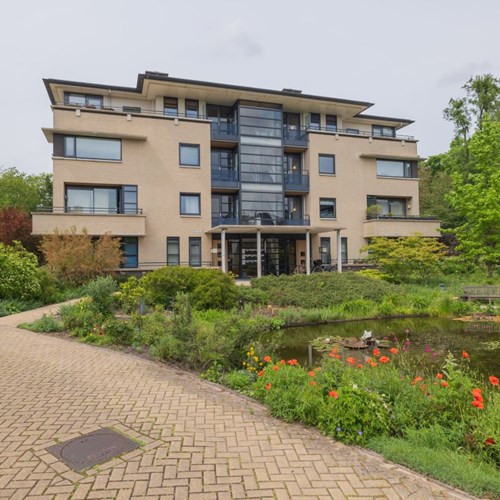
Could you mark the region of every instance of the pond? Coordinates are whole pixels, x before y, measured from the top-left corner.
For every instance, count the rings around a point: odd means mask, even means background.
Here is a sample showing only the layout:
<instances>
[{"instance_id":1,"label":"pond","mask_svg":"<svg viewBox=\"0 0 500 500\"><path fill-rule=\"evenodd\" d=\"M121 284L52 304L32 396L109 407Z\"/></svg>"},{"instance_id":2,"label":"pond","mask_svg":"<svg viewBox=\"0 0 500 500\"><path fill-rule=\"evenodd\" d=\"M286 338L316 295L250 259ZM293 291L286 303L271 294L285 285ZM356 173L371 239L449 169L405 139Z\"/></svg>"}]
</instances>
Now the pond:
<instances>
[{"instance_id":1,"label":"pond","mask_svg":"<svg viewBox=\"0 0 500 500\"><path fill-rule=\"evenodd\" d=\"M408 319L367 320L288 328L284 330L279 355L286 359L296 358L301 364L307 364L309 341L319 337L360 337L365 330L372 331L375 338L379 339L388 338L412 355L421 356L426 363L439 367L448 352L452 352L456 358L460 358L464 350L470 355L471 367L486 375L500 375L500 324L487 326L483 324L474 324L442 318L406 318ZM344 357L351 356L363 363L365 357L371 355L371 349L355 350L350 349L343 352ZM313 360L318 360L321 354L313 350Z\"/></svg>"}]
</instances>

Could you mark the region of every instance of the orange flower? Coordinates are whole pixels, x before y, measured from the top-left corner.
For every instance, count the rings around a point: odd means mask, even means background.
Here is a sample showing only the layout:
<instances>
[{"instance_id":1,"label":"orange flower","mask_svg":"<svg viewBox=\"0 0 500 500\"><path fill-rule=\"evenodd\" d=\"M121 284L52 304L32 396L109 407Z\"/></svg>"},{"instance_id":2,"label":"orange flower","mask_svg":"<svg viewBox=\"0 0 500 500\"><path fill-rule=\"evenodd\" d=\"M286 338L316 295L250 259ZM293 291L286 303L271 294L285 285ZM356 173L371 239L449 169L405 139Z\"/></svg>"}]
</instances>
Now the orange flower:
<instances>
[{"instance_id":1,"label":"orange flower","mask_svg":"<svg viewBox=\"0 0 500 500\"><path fill-rule=\"evenodd\" d=\"M419 382L423 380L423 378L419 376L417 376L413 379L412 384L413 385L414 385L418 382Z\"/></svg>"},{"instance_id":2,"label":"orange flower","mask_svg":"<svg viewBox=\"0 0 500 500\"><path fill-rule=\"evenodd\" d=\"M278 365L274 365L272 368L272 370L276 371L279 370L279 366Z\"/></svg>"},{"instance_id":3,"label":"orange flower","mask_svg":"<svg viewBox=\"0 0 500 500\"><path fill-rule=\"evenodd\" d=\"M358 364L357 367L358 369L362 369L363 367L363 365L362 364Z\"/></svg>"},{"instance_id":4,"label":"orange flower","mask_svg":"<svg viewBox=\"0 0 500 500\"><path fill-rule=\"evenodd\" d=\"M373 351L373 355L377 357L381 354L380 353L379 349L374 349Z\"/></svg>"},{"instance_id":5,"label":"orange flower","mask_svg":"<svg viewBox=\"0 0 500 500\"><path fill-rule=\"evenodd\" d=\"M475 400L470 403L477 408L479 409L483 409L484 408L484 404L482 402Z\"/></svg>"},{"instance_id":6,"label":"orange flower","mask_svg":"<svg viewBox=\"0 0 500 500\"><path fill-rule=\"evenodd\" d=\"M444 387L448 387L449 385L446 381L442 380L444 381L441 381L441 386Z\"/></svg>"},{"instance_id":7,"label":"orange flower","mask_svg":"<svg viewBox=\"0 0 500 500\"><path fill-rule=\"evenodd\" d=\"M316 375L315 371L309 371L308 373L310 377L314 377Z\"/></svg>"},{"instance_id":8,"label":"orange flower","mask_svg":"<svg viewBox=\"0 0 500 500\"><path fill-rule=\"evenodd\" d=\"M316 367L314 370L317 372L321 371L321 367Z\"/></svg>"},{"instance_id":9,"label":"orange flower","mask_svg":"<svg viewBox=\"0 0 500 500\"><path fill-rule=\"evenodd\" d=\"M355 363L355 359L352 357L348 357L346 360L346 362L352 365L356 364Z\"/></svg>"},{"instance_id":10,"label":"orange flower","mask_svg":"<svg viewBox=\"0 0 500 500\"><path fill-rule=\"evenodd\" d=\"M268 390L271 388L271 383L267 383L265 386L265 389Z\"/></svg>"},{"instance_id":11,"label":"orange flower","mask_svg":"<svg viewBox=\"0 0 500 500\"><path fill-rule=\"evenodd\" d=\"M390 352L395 355L396 353L397 355L398 351L396 348L392 348L391 347Z\"/></svg>"},{"instance_id":12,"label":"orange flower","mask_svg":"<svg viewBox=\"0 0 500 500\"><path fill-rule=\"evenodd\" d=\"M485 445L490 446L494 445L495 443L494 439L490 437L485 440Z\"/></svg>"},{"instance_id":13,"label":"orange flower","mask_svg":"<svg viewBox=\"0 0 500 500\"><path fill-rule=\"evenodd\" d=\"M340 354L336 354L334 355L336 359L341 359L342 356Z\"/></svg>"},{"instance_id":14,"label":"orange flower","mask_svg":"<svg viewBox=\"0 0 500 500\"><path fill-rule=\"evenodd\" d=\"M329 352L328 355L330 357L336 357L336 352L335 354L332 350L332 352Z\"/></svg>"},{"instance_id":15,"label":"orange flower","mask_svg":"<svg viewBox=\"0 0 500 500\"><path fill-rule=\"evenodd\" d=\"M264 356L263 360L267 363L271 362L271 357L269 355L265 355L267 356Z\"/></svg>"},{"instance_id":16,"label":"orange flower","mask_svg":"<svg viewBox=\"0 0 500 500\"><path fill-rule=\"evenodd\" d=\"M368 363L373 367L376 367L377 365L377 363L375 362L370 362L372 363Z\"/></svg>"},{"instance_id":17,"label":"orange flower","mask_svg":"<svg viewBox=\"0 0 500 500\"><path fill-rule=\"evenodd\" d=\"M385 356L383 356L379 358L379 362L384 363L388 363L390 360L391 359Z\"/></svg>"},{"instance_id":18,"label":"orange flower","mask_svg":"<svg viewBox=\"0 0 500 500\"><path fill-rule=\"evenodd\" d=\"M262 370L257 373L258 377L262 377L264 375L264 371Z\"/></svg>"},{"instance_id":19,"label":"orange flower","mask_svg":"<svg viewBox=\"0 0 500 500\"><path fill-rule=\"evenodd\" d=\"M490 376L489 379L490 383L494 386L499 386L499 380L498 378L494 376Z\"/></svg>"},{"instance_id":20,"label":"orange flower","mask_svg":"<svg viewBox=\"0 0 500 500\"><path fill-rule=\"evenodd\" d=\"M443 374L439 373L436 375L436 378L441 379L443 379Z\"/></svg>"},{"instance_id":21,"label":"orange flower","mask_svg":"<svg viewBox=\"0 0 500 500\"><path fill-rule=\"evenodd\" d=\"M332 390L328 393L330 397L334 398L338 398L339 396L339 395L336 391Z\"/></svg>"},{"instance_id":22,"label":"orange flower","mask_svg":"<svg viewBox=\"0 0 500 500\"><path fill-rule=\"evenodd\" d=\"M280 362L281 365L285 365L286 363L284 359L281 359Z\"/></svg>"},{"instance_id":23,"label":"orange flower","mask_svg":"<svg viewBox=\"0 0 500 500\"><path fill-rule=\"evenodd\" d=\"M315 386L316 384L317 383L313 380L309 382L310 387L311 386Z\"/></svg>"},{"instance_id":24,"label":"orange flower","mask_svg":"<svg viewBox=\"0 0 500 500\"><path fill-rule=\"evenodd\" d=\"M372 361L374 360L370 357L366 358L365 362L368 363L374 362Z\"/></svg>"},{"instance_id":25,"label":"orange flower","mask_svg":"<svg viewBox=\"0 0 500 500\"><path fill-rule=\"evenodd\" d=\"M479 401L477 402L483 403L484 401L484 399L481 393L481 390L479 389L473 389L471 392L473 396L474 400Z\"/></svg>"},{"instance_id":26,"label":"orange flower","mask_svg":"<svg viewBox=\"0 0 500 500\"><path fill-rule=\"evenodd\" d=\"M466 351L463 351L462 354L462 358L467 359L469 359L470 356L469 355Z\"/></svg>"},{"instance_id":27,"label":"orange flower","mask_svg":"<svg viewBox=\"0 0 500 500\"><path fill-rule=\"evenodd\" d=\"M298 363L299 362L295 359L290 359L292 360L288 360L287 363L291 366L297 365Z\"/></svg>"},{"instance_id":28,"label":"orange flower","mask_svg":"<svg viewBox=\"0 0 500 500\"><path fill-rule=\"evenodd\" d=\"M337 353L338 351L339 350L335 347L331 349L331 353Z\"/></svg>"}]
</instances>

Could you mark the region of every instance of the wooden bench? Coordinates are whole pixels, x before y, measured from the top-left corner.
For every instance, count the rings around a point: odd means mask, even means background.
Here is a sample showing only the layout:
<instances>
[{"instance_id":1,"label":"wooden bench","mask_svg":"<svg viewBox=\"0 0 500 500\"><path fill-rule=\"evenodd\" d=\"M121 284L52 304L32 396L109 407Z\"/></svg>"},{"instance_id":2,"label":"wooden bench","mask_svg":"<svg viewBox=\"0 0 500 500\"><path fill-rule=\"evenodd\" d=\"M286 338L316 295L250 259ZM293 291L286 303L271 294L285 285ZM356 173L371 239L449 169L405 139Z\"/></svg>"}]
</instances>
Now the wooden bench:
<instances>
[{"instance_id":1,"label":"wooden bench","mask_svg":"<svg viewBox=\"0 0 500 500\"><path fill-rule=\"evenodd\" d=\"M491 306L492 299L496 299L500 298L500 286L465 286L463 290L463 294L462 298L465 300L487 299Z\"/></svg>"}]
</instances>

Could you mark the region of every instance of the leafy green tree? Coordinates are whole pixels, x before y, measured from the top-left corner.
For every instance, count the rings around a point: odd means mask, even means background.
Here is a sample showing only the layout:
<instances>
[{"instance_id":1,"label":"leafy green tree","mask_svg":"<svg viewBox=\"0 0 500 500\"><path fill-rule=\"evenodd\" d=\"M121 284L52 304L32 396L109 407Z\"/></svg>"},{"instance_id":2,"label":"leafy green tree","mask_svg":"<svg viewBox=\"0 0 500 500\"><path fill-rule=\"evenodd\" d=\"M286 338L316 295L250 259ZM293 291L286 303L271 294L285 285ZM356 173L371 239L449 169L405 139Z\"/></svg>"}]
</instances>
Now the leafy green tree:
<instances>
[{"instance_id":1,"label":"leafy green tree","mask_svg":"<svg viewBox=\"0 0 500 500\"><path fill-rule=\"evenodd\" d=\"M437 238L420 237L418 234L414 236L395 238L377 237L372 239L369 245L362 250L369 251L368 258L379 266L380 271L389 276L390 281L398 283L404 282L425 283L440 273L439 265L444 255L445 247Z\"/></svg>"},{"instance_id":2,"label":"leafy green tree","mask_svg":"<svg viewBox=\"0 0 500 500\"><path fill-rule=\"evenodd\" d=\"M485 116L482 123L482 128L473 135L469 145L470 157L467 169L454 168L452 175L452 190L446 197L459 216L463 217L463 222L453 229L459 241L457 249L461 251L464 256L485 267L490 275L500 264L500 122L491 120Z\"/></svg>"}]
</instances>

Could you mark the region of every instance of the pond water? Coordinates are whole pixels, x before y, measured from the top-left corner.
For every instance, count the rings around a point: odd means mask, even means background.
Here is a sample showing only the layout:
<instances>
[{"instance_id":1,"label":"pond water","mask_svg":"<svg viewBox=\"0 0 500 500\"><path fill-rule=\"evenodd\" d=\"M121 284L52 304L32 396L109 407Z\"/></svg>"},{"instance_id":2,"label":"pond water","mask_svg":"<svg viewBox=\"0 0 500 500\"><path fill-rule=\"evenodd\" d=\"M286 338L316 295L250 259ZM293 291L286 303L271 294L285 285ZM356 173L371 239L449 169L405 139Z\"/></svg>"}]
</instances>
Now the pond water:
<instances>
[{"instance_id":1,"label":"pond water","mask_svg":"<svg viewBox=\"0 0 500 500\"><path fill-rule=\"evenodd\" d=\"M319 337L360 337L365 330L372 331L375 338L379 339L388 338L394 345L407 350L408 354L421 357L425 363L439 367L449 351L458 359L464 350L470 355L471 367L486 375L500 375L500 325L496 324L490 331L484 330L484 326L446 319L440 318L408 318L406 319L376 320L367 320L288 328L284 330L279 355L286 359L296 358L301 364L307 364L309 341ZM351 356L363 363L365 357L371 355L371 349L357 350L348 349L342 353L344 357ZM313 350L313 361L318 360L321 354Z\"/></svg>"}]
</instances>

